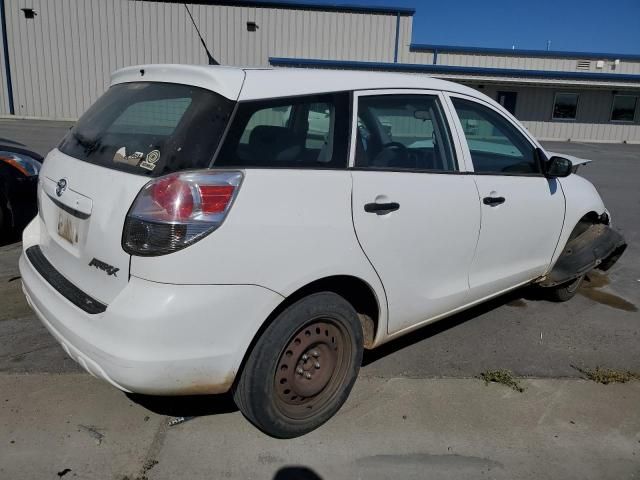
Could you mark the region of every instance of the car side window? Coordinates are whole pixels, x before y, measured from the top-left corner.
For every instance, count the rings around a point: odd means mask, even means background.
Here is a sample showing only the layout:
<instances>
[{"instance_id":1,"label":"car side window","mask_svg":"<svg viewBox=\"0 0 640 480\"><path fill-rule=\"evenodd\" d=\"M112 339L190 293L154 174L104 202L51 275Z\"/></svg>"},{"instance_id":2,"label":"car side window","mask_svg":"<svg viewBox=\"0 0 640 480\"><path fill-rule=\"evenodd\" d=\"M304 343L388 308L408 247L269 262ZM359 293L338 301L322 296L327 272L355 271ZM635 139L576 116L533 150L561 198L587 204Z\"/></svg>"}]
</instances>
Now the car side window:
<instances>
[{"instance_id":1,"label":"car side window","mask_svg":"<svg viewBox=\"0 0 640 480\"><path fill-rule=\"evenodd\" d=\"M451 98L464 132L471 155L475 172L501 174L534 174L539 173L539 168L536 158L535 148L507 119L495 111L478 103L458 98Z\"/></svg>"},{"instance_id":2,"label":"car side window","mask_svg":"<svg viewBox=\"0 0 640 480\"><path fill-rule=\"evenodd\" d=\"M360 96L358 100L358 123L355 166L360 167L391 169L403 169L433 171L457 171L457 165L453 151L450 133L438 99L435 95L420 95L403 94L391 95Z\"/></svg>"},{"instance_id":3,"label":"car side window","mask_svg":"<svg viewBox=\"0 0 640 480\"><path fill-rule=\"evenodd\" d=\"M307 122L308 126L305 146L308 148L322 148L327 140L332 128L331 125L333 119L332 110L332 106L328 103L315 103L310 105L307 115Z\"/></svg>"},{"instance_id":4,"label":"car side window","mask_svg":"<svg viewBox=\"0 0 640 480\"><path fill-rule=\"evenodd\" d=\"M346 168L348 152L349 110L349 93L343 93L283 98L278 99L240 102L224 143L214 162L214 166L304 168Z\"/></svg>"},{"instance_id":5,"label":"car side window","mask_svg":"<svg viewBox=\"0 0 640 480\"><path fill-rule=\"evenodd\" d=\"M264 126L287 127L291 112L291 104L283 107L273 107L261 109L253 113L246 125L240 140L240 144L248 144L251 134L256 127Z\"/></svg>"}]
</instances>

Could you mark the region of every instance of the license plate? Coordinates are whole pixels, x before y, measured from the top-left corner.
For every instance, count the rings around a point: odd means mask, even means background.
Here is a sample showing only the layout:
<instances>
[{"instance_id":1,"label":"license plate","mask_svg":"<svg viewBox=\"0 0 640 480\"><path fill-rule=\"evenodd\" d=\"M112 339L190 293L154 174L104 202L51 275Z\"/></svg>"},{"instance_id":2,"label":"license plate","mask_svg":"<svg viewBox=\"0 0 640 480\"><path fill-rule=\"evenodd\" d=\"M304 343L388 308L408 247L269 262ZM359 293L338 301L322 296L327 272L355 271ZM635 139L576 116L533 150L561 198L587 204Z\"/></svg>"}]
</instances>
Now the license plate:
<instances>
[{"instance_id":1,"label":"license plate","mask_svg":"<svg viewBox=\"0 0 640 480\"><path fill-rule=\"evenodd\" d=\"M78 244L78 227L79 219L62 210L59 211L57 230L60 237L61 237L73 245Z\"/></svg>"}]
</instances>

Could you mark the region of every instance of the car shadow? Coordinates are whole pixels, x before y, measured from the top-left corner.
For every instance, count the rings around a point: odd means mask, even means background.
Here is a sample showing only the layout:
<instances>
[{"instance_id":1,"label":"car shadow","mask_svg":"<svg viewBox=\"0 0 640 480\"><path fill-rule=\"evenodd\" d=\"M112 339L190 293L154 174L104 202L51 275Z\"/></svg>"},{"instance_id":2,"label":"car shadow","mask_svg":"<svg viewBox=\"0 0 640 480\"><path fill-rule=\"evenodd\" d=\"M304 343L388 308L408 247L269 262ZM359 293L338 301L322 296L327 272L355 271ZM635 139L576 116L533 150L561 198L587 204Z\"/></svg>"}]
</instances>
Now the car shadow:
<instances>
[{"instance_id":1,"label":"car shadow","mask_svg":"<svg viewBox=\"0 0 640 480\"><path fill-rule=\"evenodd\" d=\"M0 234L0 247L11 245L15 243L17 243L21 241L21 234L13 233L15 234Z\"/></svg>"},{"instance_id":2,"label":"car shadow","mask_svg":"<svg viewBox=\"0 0 640 480\"><path fill-rule=\"evenodd\" d=\"M193 417L214 415L234 412L238 410L230 393L210 395L168 396L158 396L127 393L126 396L131 400L141 406L157 414L174 417Z\"/></svg>"},{"instance_id":3,"label":"car shadow","mask_svg":"<svg viewBox=\"0 0 640 480\"><path fill-rule=\"evenodd\" d=\"M398 351L425 340L455 327L484 314L506 305L510 305L514 307L526 307L524 300L544 300L543 296L539 289L530 287L522 287L448 317L434 322L371 350L365 350L362 365L364 367Z\"/></svg>"},{"instance_id":4,"label":"car shadow","mask_svg":"<svg viewBox=\"0 0 640 480\"><path fill-rule=\"evenodd\" d=\"M274 476L272 480L322 480L322 478L313 470L307 467L301 466L286 466L279 469Z\"/></svg>"}]
</instances>

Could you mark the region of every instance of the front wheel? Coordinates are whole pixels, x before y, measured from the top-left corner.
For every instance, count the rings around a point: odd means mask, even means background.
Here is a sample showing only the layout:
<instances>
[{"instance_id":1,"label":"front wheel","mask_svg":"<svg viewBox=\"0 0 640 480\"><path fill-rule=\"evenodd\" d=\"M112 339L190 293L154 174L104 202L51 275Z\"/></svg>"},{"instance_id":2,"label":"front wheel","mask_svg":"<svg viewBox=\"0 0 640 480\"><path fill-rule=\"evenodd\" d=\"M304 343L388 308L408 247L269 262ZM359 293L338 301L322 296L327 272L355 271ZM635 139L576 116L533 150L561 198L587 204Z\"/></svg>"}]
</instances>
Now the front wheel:
<instances>
[{"instance_id":1,"label":"front wheel","mask_svg":"<svg viewBox=\"0 0 640 480\"><path fill-rule=\"evenodd\" d=\"M323 292L310 295L294 303L277 316L260 337L250 353L233 393L237 406L249 420L266 433L278 438L291 438L305 434L320 426L335 414L346 400L354 384L362 361L363 343L363 333L356 311L343 297L331 292Z\"/></svg>"},{"instance_id":2,"label":"front wheel","mask_svg":"<svg viewBox=\"0 0 640 480\"><path fill-rule=\"evenodd\" d=\"M575 296L583 281L586 275L581 275L581 276L562 284L552 287L545 288L546 293L549 300L557 302L565 302L571 299Z\"/></svg>"}]
</instances>

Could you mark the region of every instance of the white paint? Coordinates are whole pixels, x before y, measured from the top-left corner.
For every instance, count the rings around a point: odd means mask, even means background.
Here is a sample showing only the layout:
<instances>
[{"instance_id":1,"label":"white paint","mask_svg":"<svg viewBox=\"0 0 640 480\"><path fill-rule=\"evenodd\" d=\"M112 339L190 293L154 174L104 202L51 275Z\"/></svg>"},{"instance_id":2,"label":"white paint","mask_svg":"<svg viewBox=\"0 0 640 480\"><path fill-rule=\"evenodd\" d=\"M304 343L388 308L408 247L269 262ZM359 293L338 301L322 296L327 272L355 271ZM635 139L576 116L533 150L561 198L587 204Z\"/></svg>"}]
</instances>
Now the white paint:
<instances>
[{"instance_id":1,"label":"white paint","mask_svg":"<svg viewBox=\"0 0 640 480\"><path fill-rule=\"evenodd\" d=\"M40 175L39 188L45 190L40 192L40 214L35 220L42 218L39 243L44 254L60 273L80 286L84 292L106 304L112 302L128 282L129 255L122 250L121 243L123 221L134 199L148 178L101 167L77 160L55 149L46 156ZM57 225L61 210L54 202L58 202L89 215L84 219L72 217L78 231L78 242L73 245L59 235ZM88 265L94 257L120 270L115 276L108 276L102 271ZM59 198L55 193L55 183L63 177L67 182L67 189Z\"/></svg>"},{"instance_id":2,"label":"white paint","mask_svg":"<svg viewBox=\"0 0 640 480\"><path fill-rule=\"evenodd\" d=\"M245 75L244 69L216 66L217 67L184 65L139 65L122 69L113 73L111 77L111 85L132 82L158 82L188 84L214 91L231 100L237 100Z\"/></svg>"}]
</instances>

